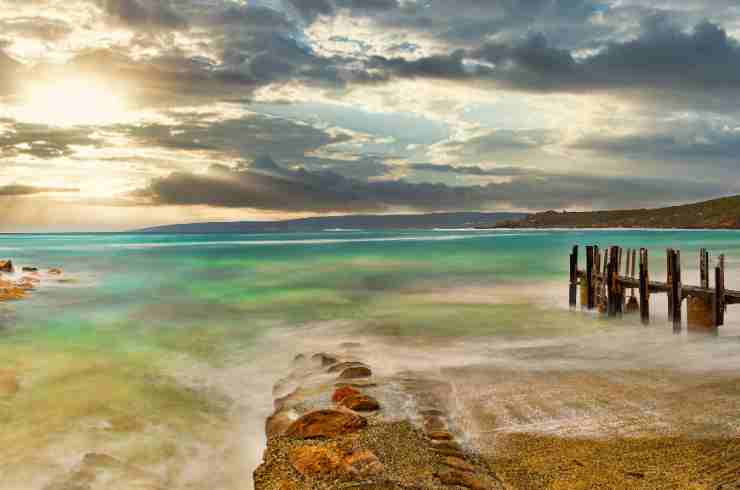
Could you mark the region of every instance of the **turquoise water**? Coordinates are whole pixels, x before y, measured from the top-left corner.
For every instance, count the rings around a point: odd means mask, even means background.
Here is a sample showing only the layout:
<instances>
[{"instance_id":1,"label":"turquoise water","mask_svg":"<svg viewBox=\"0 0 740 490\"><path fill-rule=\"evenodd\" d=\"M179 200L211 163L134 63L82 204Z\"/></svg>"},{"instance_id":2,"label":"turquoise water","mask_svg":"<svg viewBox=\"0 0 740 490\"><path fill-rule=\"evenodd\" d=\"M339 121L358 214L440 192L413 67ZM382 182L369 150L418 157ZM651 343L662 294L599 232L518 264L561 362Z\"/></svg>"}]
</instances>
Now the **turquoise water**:
<instances>
[{"instance_id":1,"label":"turquoise water","mask_svg":"<svg viewBox=\"0 0 740 490\"><path fill-rule=\"evenodd\" d=\"M567 310L568 253L574 243L650 248L652 277L663 278L666 246L682 249L685 284L698 284L697 253L700 246L727 255L727 287L740 289L736 270L740 260L740 233L691 231L371 231L249 235L136 235L114 234L47 235L0 235L0 258L12 258L17 265L64 268L62 277L43 276L41 288L24 301L0 304L0 375L18 380L19 390L0 396L0 459L6 466L0 473L0 488L60 488L86 452L105 452L166 482L168 488L195 488L206 483L222 488L245 488L259 454L261 421L269 407L269 387L309 338L312 347L334 338L376 337L416 347L477 339L481 342L516 341L576 336L618 328L614 323ZM736 320L732 314L722 336L738 336Z\"/></svg>"}]
</instances>

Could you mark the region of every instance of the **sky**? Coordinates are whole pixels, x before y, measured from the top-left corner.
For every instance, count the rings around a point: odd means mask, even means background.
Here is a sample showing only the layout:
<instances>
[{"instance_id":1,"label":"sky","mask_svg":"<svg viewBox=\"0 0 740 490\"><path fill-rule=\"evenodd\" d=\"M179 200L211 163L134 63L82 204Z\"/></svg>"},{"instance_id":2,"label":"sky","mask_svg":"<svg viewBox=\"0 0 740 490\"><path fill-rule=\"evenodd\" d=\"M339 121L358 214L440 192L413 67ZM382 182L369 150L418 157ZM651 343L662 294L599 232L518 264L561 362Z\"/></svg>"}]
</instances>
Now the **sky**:
<instances>
[{"instance_id":1,"label":"sky","mask_svg":"<svg viewBox=\"0 0 740 490\"><path fill-rule=\"evenodd\" d=\"M279 219L332 214L478 210L503 211L578 210L654 207L740 193L740 4L733 0L0 0L0 231L113 231L176 222Z\"/></svg>"}]
</instances>

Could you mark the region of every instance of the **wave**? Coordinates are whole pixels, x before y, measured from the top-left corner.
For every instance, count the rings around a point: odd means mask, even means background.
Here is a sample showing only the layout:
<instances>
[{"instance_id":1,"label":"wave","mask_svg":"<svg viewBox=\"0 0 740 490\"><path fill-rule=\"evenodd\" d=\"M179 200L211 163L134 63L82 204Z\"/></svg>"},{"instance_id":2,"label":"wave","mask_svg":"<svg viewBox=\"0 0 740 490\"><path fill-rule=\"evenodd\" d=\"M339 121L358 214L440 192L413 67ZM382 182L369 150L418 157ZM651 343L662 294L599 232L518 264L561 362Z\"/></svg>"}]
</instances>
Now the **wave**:
<instances>
[{"instance_id":1,"label":"wave","mask_svg":"<svg viewBox=\"0 0 740 490\"><path fill-rule=\"evenodd\" d=\"M350 238L302 239L288 240L229 240L174 242L132 243L121 243L86 245L24 247L24 249L43 250L95 250L118 249L146 249L184 247L200 247L237 245L242 246L278 246L301 245L319 245L353 243L425 241L451 241L484 238L505 238L525 235L522 233L488 233L490 234L431 236L413 236Z\"/></svg>"}]
</instances>

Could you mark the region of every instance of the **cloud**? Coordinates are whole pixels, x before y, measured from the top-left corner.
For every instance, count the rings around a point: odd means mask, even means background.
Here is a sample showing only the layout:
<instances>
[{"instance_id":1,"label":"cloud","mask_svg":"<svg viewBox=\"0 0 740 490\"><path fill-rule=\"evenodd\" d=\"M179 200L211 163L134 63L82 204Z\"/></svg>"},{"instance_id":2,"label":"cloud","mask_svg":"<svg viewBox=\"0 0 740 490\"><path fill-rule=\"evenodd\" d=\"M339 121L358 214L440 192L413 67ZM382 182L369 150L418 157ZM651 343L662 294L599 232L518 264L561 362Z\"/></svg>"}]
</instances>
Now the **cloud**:
<instances>
[{"instance_id":1,"label":"cloud","mask_svg":"<svg viewBox=\"0 0 740 490\"><path fill-rule=\"evenodd\" d=\"M111 16L124 24L135 27L148 28L180 28L186 26L186 21L174 8L169 0L98 0L101 7Z\"/></svg>"},{"instance_id":2,"label":"cloud","mask_svg":"<svg viewBox=\"0 0 740 490\"><path fill-rule=\"evenodd\" d=\"M79 189L69 188L42 187L38 187L23 185L7 185L5 186L0 186L0 197L9 197L26 196L47 193L74 193L79 192Z\"/></svg>"},{"instance_id":3,"label":"cloud","mask_svg":"<svg viewBox=\"0 0 740 490\"><path fill-rule=\"evenodd\" d=\"M442 184L411 183L401 179L368 182L347 178L332 172L312 172L304 169L288 170L265 157L256 164L235 167L213 166L204 174L177 172L163 178L154 179L147 188L139 190L135 195L146 203L164 205L199 205L281 211L336 212L380 211L412 209L421 211L487 209L503 208L540 209L577 207L597 205L601 207L643 206L674 199L679 194L683 200L713 196L728 190L715 183L704 183L574 175L557 175L515 176L510 182L489 184L481 186L450 186Z\"/></svg>"},{"instance_id":4,"label":"cloud","mask_svg":"<svg viewBox=\"0 0 740 490\"><path fill-rule=\"evenodd\" d=\"M98 146L102 143L91 136L95 129L90 128L58 128L37 124L16 123L5 120L9 125L9 130L0 133L0 157L5 158L21 155L28 155L42 159L50 159L73 155L75 146Z\"/></svg>"},{"instance_id":5,"label":"cloud","mask_svg":"<svg viewBox=\"0 0 740 490\"><path fill-rule=\"evenodd\" d=\"M721 26L705 21L688 31L654 17L644 21L642 34L637 39L620 42L610 42L588 55L577 57L569 50L553 46L543 34L532 34L519 42L488 42L475 49L458 50L446 55L438 55L416 59L374 57L369 64L372 68L386 70L395 77L428 78L490 82L506 88L536 92L580 93L597 90L635 90L648 89L691 92L699 99L704 95L717 98L718 94L740 89L740 45Z\"/></svg>"}]
</instances>

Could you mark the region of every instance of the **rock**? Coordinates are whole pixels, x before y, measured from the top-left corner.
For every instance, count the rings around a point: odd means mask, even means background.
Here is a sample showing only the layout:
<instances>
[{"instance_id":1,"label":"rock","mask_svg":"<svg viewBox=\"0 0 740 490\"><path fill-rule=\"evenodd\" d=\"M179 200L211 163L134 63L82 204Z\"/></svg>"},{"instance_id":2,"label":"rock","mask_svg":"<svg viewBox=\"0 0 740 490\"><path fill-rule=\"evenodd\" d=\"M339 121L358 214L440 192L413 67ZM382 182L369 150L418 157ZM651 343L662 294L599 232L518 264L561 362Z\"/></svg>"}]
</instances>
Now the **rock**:
<instances>
[{"instance_id":1,"label":"rock","mask_svg":"<svg viewBox=\"0 0 740 490\"><path fill-rule=\"evenodd\" d=\"M23 290L24 291L31 291L35 289L38 282L33 280L30 278L24 277L16 283L15 287Z\"/></svg>"},{"instance_id":2,"label":"rock","mask_svg":"<svg viewBox=\"0 0 740 490\"><path fill-rule=\"evenodd\" d=\"M61 275L63 272L61 268L52 268L48 270L48 273L54 275Z\"/></svg>"},{"instance_id":3,"label":"rock","mask_svg":"<svg viewBox=\"0 0 740 490\"><path fill-rule=\"evenodd\" d=\"M360 343L354 342L345 342L340 344L340 348L345 349L357 349L362 347L364 346Z\"/></svg>"},{"instance_id":4,"label":"rock","mask_svg":"<svg viewBox=\"0 0 740 490\"><path fill-rule=\"evenodd\" d=\"M444 471L437 474L437 476L443 484L448 485L460 486L472 489L473 490L486 490L493 489L493 486L488 485L474 475L470 473L453 469L453 470Z\"/></svg>"},{"instance_id":5,"label":"rock","mask_svg":"<svg viewBox=\"0 0 740 490\"><path fill-rule=\"evenodd\" d=\"M438 448L431 448L431 451L441 456L446 457L453 457L464 460L466 458L465 454L460 451L450 449Z\"/></svg>"},{"instance_id":6,"label":"rock","mask_svg":"<svg viewBox=\"0 0 740 490\"><path fill-rule=\"evenodd\" d=\"M10 371L0 371L0 397L7 397L15 395L20 389L20 384L18 380L17 376L14 372Z\"/></svg>"},{"instance_id":7,"label":"rock","mask_svg":"<svg viewBox=\"0 0 740 490\"><path fill-rule=\"evenodd\" d=\"M265 426L265 433L268 438L284 435L295 420L295 414L291 411L279 411L276 412L266 419Z\"/></svg>"},{"instance_id":8,"label":"rock","mask_svg":"<svg viewBox=\"0 0 740 490\"><path fill-rule=\"evenodd\" d=\"M10 273L14 273L14 268L11 260L3 260L1 261L0 262L0 272Z\"/></svg>"},{"instance_id":9,"label":"rock","mask_svg":"<svg viewBox=\"0 0 740 490\"><path fill-rule=\"evenodd\" d=\"M360 394L360 392L350 386L346 386L336 389L332 397L332 402L337 403L341 402L347 397Z\"/></svg>"},{"instance_id":10,"label":"rock","mask_svg":"<svg viewBox=\"0 0 740 490\"><path fill-rule=\"evenodd\" d=\"M367 421L364 417L350 412L328 409L307 413L292 423L286 432L288 436L304 439L308 439L322 437L332 438L344 434L357 431L367 426Z\"/></svg>"},{"instance_id":11,"label":"rock","mask_svg":"<svg viewBox=\"0 0 740 490\"><path fill-rule=\"evenodd\" d=\"M314 362L319 364L323 367L329 366L337 363L338 359L335 357L325 353L317 353L312 356L311 359Z\"/></svg>"},{"instance_id":12,"label":"rock","mask_svg":"<svg viewBox=\"0 0 740 490\"><path fill-rule=\"evenodd\" d=\"M465 472L471 472L471 473L475 472L475 468L470 464L463 460L459 458L449 456L444 459L443 463L448 466L457 470Z\"/></svg>"},{"instance_id":13,"label":"rock","mask_svg":"<svg viewBox=\"0 0 740 490\"><path fill-rule=\"evenodd\" d=\"M34 273L39 271L40 270L36 267L35 267L26 266L22 267L22 272L30 272Z\"/></svg>"},{"instance_id":14,"label":"rock","mask_svg":"<svg viewBox=\"0 0 740 490\"><path fill-rule=\"evenodd\" d=\"M306 356L303 354L298 354L294 357L293 362L294 364L298 364L302 363L306 360Z\"/></svg>"},{"instance_id":15,"label":"rock","mask_svg":"<svg viewBox=\"0 0 740 490\"><path fill-rule=\"evenodd\" d=\"M365 412L375 411L380 409L380 403L374 398L366 395L358 394L356 395L348 396L341 401L340 405L351 410Z\"/></svg>"},{"instance_id":16,"label":"rock","mask_svg":"<svg viewBox=\"0 0 740 490\"><path fill-rule=\"evenodd\" d=\"M446 420L441 417L437 416L430 416L424 418L424 428L426 432L447 431L448 427Z\"/></svg>"},{"instance_id":17,"label":"rock","mask_svg":"<svg viewBox=\"0 0 740 490\"><path fill-rule=\"evenodd\" d=\"M339 376L340 379L347 379L364 378L372 376L372 371L368 367L364 366L358 366L356 367L351 367L344 370Z\"/></svg>"},{"instance_id":18,"label":"rock","mask_svg":"<svg viewBox=\"0 0 740 490\"><path fill-rule=\"evenodd\" d=\"M437 441L431 441L431 448L439 450L447 450L451 451L462 452L462 449L458 443L453 440L441 440Z\"/></svg>"},{"instance_id":19,"label":"rock","mask_svg":"<svg viewBox=\"0 0 740 490\"><path fill-rule=\"evenodd\" d=\"M359 380L354 380L350 382L338 382L334 384L335 388L340 388L348 386L356 389L365 388L378 387L377 383L373 382L369 380L357 379Z\"/></svg>"},{"instance_id":20,"label":"rock","mask_svg":"<svg viewBox=\"0 0 740 490\"><path fill-rule=\"evenodd\" d=\"M379 475L386 469L375 454L368 450L362 450L349 455L344 459L344 469L353 477L366 478Z\"/></svg>"},{"instance_id":21,"label":"rock","mask_svg":"<svg viewBox=\"0 0 740 490\"><path fill-rule=\"evenodd\" d=\"M426 434L428 438L434 441L442 441L444 440L449 441L454 439L454 436L450 432L446 431L431 431Z\"/></svg>"},{"instance_id":22,"label":"rock","mask_svg":"<svg viewBox=\"0 0 740 490\"><path fill-rule=\"evenodd\" d=\"M4 285L8 283L6 283L0 280L0 302L4 301L19 300L24 298L26 293L24 289L13 285Z\"/></svg>"},{"instance_id":23,"label":"rock","mask_svg":"<svg viewBox=\"0 0 740 490\"><path fill-rule=\"evenodd\" d=\"M336 364L332 365L327 371L329 373L334 373L342 371L348 368L357 367L369 367L363 363L354 361L349 361L347 362L343 362Z\"/></svg>"},{"instance_id":24,"label":"rock","mask_svg":"<svg viewBox=\"0 0 740 490\"><path fill-rule=\"evenodd\" d=\"M320 478L337 473L343 465L343 461L342 454L334 448L321 446L301 446L290 451L289 456L290 462L294 469L307 478Z\"/></svg>"}]
</instances>

